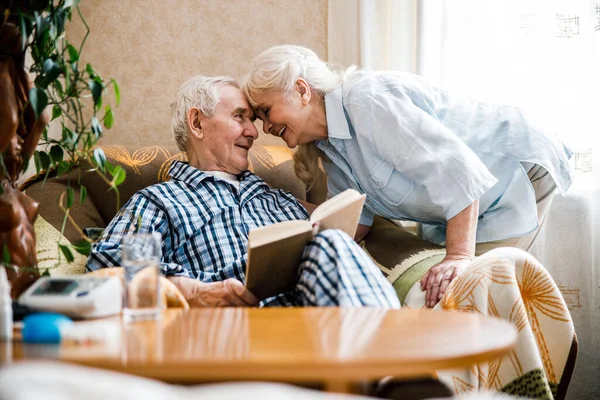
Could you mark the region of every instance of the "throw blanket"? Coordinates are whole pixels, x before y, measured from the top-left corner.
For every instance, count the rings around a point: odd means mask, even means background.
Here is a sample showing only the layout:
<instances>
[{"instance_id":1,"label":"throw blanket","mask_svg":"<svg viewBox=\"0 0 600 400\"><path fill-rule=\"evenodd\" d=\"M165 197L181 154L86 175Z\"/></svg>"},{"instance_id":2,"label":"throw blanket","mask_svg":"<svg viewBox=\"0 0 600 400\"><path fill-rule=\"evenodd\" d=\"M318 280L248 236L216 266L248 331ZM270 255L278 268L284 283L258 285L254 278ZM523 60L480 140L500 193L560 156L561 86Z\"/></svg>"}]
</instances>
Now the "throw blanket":
<instances>
[{"instance_id":1,"label":"throw blanket","mask_svg":"<svg viewBox=\"0 0 600 400\"><path fill-rule=\"evenodd\" d=\"M510 354L492 362L473 366L470 370L439 371L436 376L460 396L473 391L492 390L529 398L544 399L564 398L572 371L577 347L572 320L559 289L547 271L534 257L523 251L515 248L499 248L491 251L477 258L471 267L452 282L442 299L433 309L473 312L510 321L517 328L518 336L516 347ZM396 289L404 307L415 308L425 308L425 292L421 290L419 280L427 270L441 260L444 250L426 250L416 254L391 270L382 266L382 270Z\"/></svg>"}]
</instances>

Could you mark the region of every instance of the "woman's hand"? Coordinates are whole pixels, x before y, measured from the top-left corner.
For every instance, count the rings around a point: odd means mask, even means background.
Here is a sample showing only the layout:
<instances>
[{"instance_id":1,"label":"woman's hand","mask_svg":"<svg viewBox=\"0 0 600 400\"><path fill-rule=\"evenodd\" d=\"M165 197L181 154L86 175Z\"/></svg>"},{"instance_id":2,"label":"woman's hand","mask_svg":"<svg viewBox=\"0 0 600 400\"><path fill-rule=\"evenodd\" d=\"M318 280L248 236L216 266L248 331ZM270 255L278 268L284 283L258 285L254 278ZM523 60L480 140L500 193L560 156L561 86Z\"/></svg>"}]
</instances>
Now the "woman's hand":
<instances>
[{"instance_id":1,"label":"woman's hand","mask_svg":"<svg viewBox=\"0 0 600 400\"><path fill-rule=\"evenodd\" d=\"M426 296L425 305L430 308L435 306L443 296L448 286L457 276L461 274L470 266L472 261L471 257L465 256L453 256L447 255L442 261L431 268L423 277L420 282L422 290L426 290Z\"/></svg>"},{"instance_id":2,"label":"woman's hand","mask_svg":"<svg viewBox=\"0 0 600 400\"><path fill-rule=\"evenodd\" d=\"M463 272L471 263L474 257L475 251L475 241L478 217L479 201L474 202L457 214L447 222L446 239L446 257L439 263L431 268L424 276L421 280L421 286L422 290L426 290L426 296L425 305L429 307L434 307L442 297L451 281Z\"/></svg>"}]
</instances>

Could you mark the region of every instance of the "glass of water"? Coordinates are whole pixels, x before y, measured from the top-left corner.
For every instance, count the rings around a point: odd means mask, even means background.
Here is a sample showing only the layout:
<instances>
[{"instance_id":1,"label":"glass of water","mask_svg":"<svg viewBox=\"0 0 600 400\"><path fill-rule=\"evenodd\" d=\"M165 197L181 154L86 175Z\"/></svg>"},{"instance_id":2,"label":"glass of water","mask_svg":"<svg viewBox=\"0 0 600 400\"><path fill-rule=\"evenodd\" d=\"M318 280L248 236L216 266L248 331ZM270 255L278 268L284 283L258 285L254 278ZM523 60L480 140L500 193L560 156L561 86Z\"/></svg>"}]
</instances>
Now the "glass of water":
<instances>
[{"instance_id":1,"label":"glass of water","mask_svg":"<svg viewBox=\"0 0 600 400\"><path fill-rule=\"evenodd\" d=\"M161 238L158 233L126 234L122 240L122 266L124 270L124 289L123 316L125 320L130 321L154 319L159 317L162 308L160 278Z\"/></svg>"}]
</instances>

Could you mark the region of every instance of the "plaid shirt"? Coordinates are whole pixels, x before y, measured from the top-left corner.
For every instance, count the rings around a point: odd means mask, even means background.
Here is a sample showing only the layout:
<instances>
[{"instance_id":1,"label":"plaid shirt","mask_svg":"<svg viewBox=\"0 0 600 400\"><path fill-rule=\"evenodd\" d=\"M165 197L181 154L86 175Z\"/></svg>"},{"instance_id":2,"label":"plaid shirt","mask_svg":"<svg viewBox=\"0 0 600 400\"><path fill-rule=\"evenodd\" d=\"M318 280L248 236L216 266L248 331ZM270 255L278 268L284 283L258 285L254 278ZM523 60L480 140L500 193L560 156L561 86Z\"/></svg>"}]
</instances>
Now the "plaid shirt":
<instances>
[{"instance_id":1,"label":"plaid shirt","mask_svg":"<svg viewBox=\"0 0 600 400\"><path fill-rule=\"evenodd\" d=\"M88 271L121 265L120 243L124 234L131 231L139 224L138 232L159 232L162 237L162 257L161 268L164 274L190 277L205 282L214 282L232 278L244 281L247 258L248 235L251 229L283 221L308 219L308 213L290 193L271 188L259 177L248 171L241 174L239 192L232 185L221 179L207 174L182 162L176 161L170 167L171 180L142 189L133 196L110 223L99 240L94 246L87 263Z\"/></svg>"}]
</instances>

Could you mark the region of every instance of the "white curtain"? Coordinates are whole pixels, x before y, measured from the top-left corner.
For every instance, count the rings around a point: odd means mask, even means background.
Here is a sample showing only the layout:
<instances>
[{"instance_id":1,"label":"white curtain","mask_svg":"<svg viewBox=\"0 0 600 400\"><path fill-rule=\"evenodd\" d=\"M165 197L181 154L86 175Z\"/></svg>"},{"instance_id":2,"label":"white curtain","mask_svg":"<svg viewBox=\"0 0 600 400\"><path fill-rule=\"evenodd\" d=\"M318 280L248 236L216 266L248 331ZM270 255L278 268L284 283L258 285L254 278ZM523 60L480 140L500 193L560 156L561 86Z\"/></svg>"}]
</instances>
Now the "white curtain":
<instances>
[{"instance_id":1,"label":"white curtain","mask_svg":"<svg viewBox=\"0 0 600 400\"><path fill-rule=\"evenodd\" d=\"M482 0L425 0L420 2L421 23L419 49L418 72L429 80L455 93L465 94L486 101L504 103L520 106L540 125L560 136L570 147L577 151L577 170L598 170L600 121L597 116L600 110L600 2L596 0Z\"/></svg>"},{"instance_id":2,"label":"white curtain","mask_svg":"<svg viewBox=\"0 0 600 400\"><path fill-rule=\"evenodd\" d=\"M400 70L416 72L417 50L417 26L416 22L417 0L329 0L328 7L328 61L346 67L351 65L374 70Z\"/></svg>"}]
</instances>

